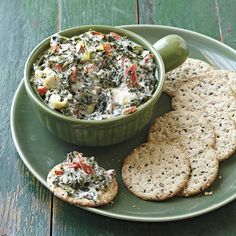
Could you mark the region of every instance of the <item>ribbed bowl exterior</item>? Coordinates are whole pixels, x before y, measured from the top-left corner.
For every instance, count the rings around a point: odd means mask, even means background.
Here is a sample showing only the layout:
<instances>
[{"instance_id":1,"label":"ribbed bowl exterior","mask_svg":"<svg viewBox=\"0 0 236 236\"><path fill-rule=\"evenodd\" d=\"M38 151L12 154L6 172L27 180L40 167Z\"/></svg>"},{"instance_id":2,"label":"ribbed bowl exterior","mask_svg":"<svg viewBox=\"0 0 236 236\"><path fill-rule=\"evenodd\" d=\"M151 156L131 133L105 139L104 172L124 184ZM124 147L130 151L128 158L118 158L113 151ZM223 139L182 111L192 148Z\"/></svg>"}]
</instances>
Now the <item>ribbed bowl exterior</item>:
<instances>
[{"instance_id":1,"label":"ribbed bowl exterior","mask_svg":"<svg viewBox=\"0 0 236 236\"><path fill-rule=\"evenodd\" d=\"M130 138L136 134L144 128L148 123L152 117L154 106L150 107L141 113L143 114L131 118L127 117L125 119L111 123L106 123L102 125L98 124L91 125L70 123L65 120L58 118L53 117L39 107L31 100L34 107L35 112L41 122L53 134L67 142L83 146L103 146L115 144L126 140Z\"/></svg>"}]
</instances>

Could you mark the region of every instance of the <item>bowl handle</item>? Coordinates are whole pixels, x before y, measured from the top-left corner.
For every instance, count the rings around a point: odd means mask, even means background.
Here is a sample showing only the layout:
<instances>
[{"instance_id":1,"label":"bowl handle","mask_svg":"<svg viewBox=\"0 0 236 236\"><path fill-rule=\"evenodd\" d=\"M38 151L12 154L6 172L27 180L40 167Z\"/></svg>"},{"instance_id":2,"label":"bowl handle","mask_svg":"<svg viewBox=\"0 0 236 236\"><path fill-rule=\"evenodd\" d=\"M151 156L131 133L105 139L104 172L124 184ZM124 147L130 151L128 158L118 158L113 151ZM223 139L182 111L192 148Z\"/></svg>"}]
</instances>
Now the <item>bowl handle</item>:
<instances>
[{"instance_id":1,"label":"bowl handle","mask_svg":"<svg viewBox=\"0 0 236 236\"><path fill-rule=\"evenodd\" d=\"M165 66L165 71L167 72L174 69L175 68L180 65L187 59L189 50L185 40L181 37L177 35L169 35L164 37L155 43L154 42L153 46L158 52L161 56Z\"/></svg>"}]
</instances>

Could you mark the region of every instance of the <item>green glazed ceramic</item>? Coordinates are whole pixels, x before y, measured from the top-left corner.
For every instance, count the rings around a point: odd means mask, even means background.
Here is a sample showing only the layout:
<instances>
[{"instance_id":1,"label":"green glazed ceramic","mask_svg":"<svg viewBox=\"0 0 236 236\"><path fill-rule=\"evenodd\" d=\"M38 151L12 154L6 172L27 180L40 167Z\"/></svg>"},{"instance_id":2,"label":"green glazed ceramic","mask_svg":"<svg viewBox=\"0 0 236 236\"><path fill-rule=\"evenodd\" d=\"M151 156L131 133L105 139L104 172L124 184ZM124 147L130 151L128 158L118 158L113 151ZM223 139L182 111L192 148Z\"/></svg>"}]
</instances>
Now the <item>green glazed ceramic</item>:
<instances>
[{"instance_id":1,"label":"green glazed ceramic","mask_svg":"<svg viewBox=\"0 0 236 236\"><path fill-rule=\"evenodd\" d=\"M204 196L200 195L193 197L186 198L182 197L175 197L164 202L152 202L141 200L130 193L125 187L121 178L121 170L123 159L137 146L145 141L148 129L147 125L141 132L130 139L122 143L105 147L88 148L67 143L53 135L39 122L37 117L33 111L31 103L26 93L23 82L18 87L12 106L11 115L11 127L13 139L20 156L28 168L41 183L47 186L46 179L49 170L55 165L61 162L65 159L67 153L74 150L80 151L87 155L94 155L100 165L106 168L114 168L117 173L117 178L119 186L119 192L112 205L105 206L100 208L83 208L97 214L120 219L140 221L150 221L154 222L163 221L170 221L184 219L203 214L214 210L228 203L236 198L236 155L220 164L220 174L222 178L217 180L213 187L209 190L214 192L212 196ZM123 27L137 33L153 43L158 39L171 34L177 34L183 37L187 42L190 48L190 56L196 58L201 59L219 68L236 69L236 52L229 47L215 40L200 34L193 32L176 28L161 26L137 25ZM153 119L171 110L170 99L167 95L162 94L155 109ZM70 206L70 212L67 216L71 221L78 212L77 206Z\"/></svg>"},{"instance_id":2,"label":"green glazed ceramic","mask_svg":"<svg viewBox=\"0 0 236 236\"><path fill-rule=\"evenodd\" d=\"M176 35L171 35L155 43L154 47L145 39L138 35L130 31L124 29L107 26L81 26L83 27L69 29L59 32L62 36L70 37L81 34L91 29L105 33L114 32L127 37L152 52L154 56L154 61L157 65L157 70L158 86L152 98L144 104L138 107L137 111L129 115L103 120L81 120L65 116L49 108L31 86L30 80L32 72L33 63L37 64L40 59L49 46L50 37L43 41L33 50L28 59L25 67L24 76L26 91L33 105L35 111L40 120L48 129L50 131L58 137L70 143L87 146L102 146L114 144L121 142L135 135L147 125L153 114L157 101L161 94L164 81L165 67L163 63L162 58L164 59L167 70L172 69L182 63L186 58L188 54L188 49L184 40L180 37Z\"/></svg>"}]
</instances>

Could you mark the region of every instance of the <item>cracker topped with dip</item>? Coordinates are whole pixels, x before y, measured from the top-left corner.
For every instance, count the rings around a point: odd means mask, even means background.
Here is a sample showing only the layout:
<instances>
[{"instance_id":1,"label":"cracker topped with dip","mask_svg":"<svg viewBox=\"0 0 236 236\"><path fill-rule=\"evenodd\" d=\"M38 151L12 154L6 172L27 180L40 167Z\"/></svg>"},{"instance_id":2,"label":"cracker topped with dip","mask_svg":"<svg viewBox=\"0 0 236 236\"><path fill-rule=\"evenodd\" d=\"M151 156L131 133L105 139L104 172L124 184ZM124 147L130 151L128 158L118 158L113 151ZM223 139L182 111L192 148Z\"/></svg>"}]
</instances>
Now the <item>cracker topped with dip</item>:
<instances>
[{"instance_id":1,"label":"cracker topped with dip","mask_svg":"<svg viewBox=\"0 0 236 236\"><path fill-rule=\"evenodd\" d=\"M151 52L127 38L112 32L105 34L91 30L80 35L69 38L64 37L58 34L51 36L50 47L45 53L39 63L34 65L34 73L31 81L38 93L49 107L67 116L85 120L101 120L128 114L135 112L137 107L149 100L155 91L158 82L156 72L156 65L153 60L153 56Z\"/></svg>"},{"instance_id":2,"label":"cracker topped with dip","mask_svg":"<svg viewBox=\"0 0 236 236\"><path fill-rule=\"evenodd\" d=\"M118 186L117 182L115 178L115 172L113 169L107 170L99 166L93 157L84 157L83 154L76 151L67 154L67 159L62 163L55 166L49 173L47 179L48 186L51 191L58 197L67 202L75 205L82 206L92 207L104 205L112 202L116 195L118 191Z\"/></svg>"}]
</instances>

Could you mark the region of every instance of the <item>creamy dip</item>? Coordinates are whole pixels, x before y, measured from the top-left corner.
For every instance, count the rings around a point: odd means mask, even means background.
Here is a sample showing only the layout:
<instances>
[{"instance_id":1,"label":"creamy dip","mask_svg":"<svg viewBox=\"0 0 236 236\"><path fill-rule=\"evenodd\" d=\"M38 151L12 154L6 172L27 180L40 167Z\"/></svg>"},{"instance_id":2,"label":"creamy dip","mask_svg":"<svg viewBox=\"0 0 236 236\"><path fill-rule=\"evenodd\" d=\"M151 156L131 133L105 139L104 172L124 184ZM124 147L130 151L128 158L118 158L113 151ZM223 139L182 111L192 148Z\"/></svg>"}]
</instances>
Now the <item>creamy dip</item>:
<instances>
[{"instance_id":1,"label":"creamy dip","mask_svg":"<svg viewBox=\"0 0 236 236\"><path fill-rule=\"evenodd\" d=\"M50 177L52 182L54 186L62 188L66 192L68 196L82 199L83 198L89 199L95 201L97 201L102 193L106 191L108 186L112 181L115 175L115 171L113 169L107 170L99 166L97 162L95 161L94 157L84 157L83 154L76 151L67 154L67 159L54 171Z\"/></svg>"},{"instance_id":2,"label":"creamy dip","mask_svg":"<svg viewBox=\"0 0 236 236\"><path fill-rule=\"evenodd\" d=\"M80 35L70 38L66 38L58 34L52 36L50 42L50 47L44 55L40 63L33 66L34 73L31 81L38 93L49 107L65 115L80 119L93 120L100 120L127 114L135 112L138 106L144 103L151 98L155 90L157 84L156 71L156 66L153 60L153 55L147 50L127 38L112 32L105 34L91 30Z\"/></svg>"}]
</instances>

